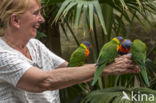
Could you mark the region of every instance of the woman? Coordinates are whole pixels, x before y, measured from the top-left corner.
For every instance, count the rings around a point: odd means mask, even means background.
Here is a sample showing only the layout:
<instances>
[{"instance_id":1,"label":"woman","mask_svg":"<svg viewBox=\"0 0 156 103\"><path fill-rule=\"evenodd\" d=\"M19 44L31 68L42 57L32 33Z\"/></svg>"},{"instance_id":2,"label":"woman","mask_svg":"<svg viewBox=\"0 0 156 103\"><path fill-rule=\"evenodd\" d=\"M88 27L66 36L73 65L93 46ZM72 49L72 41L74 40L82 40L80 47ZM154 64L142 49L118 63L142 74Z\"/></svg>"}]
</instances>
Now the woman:
<instances>
[{"instance_id":1,"label":"woman","mask_svg":"<svg viewBox=\"0 0 156 103\"><path fill-rule=\"evenodd\" d=\"M40 0L1 0L0 9L0 32L1 36L0 41L0 103L60 103L58 89L68 87L80 83L84 81L91 80L96 69L95 64L88 64L80 67L76 67L68 68L67 66L68 62L61 58L57 56L49 50L39 41L33 38L36 36L37 29L39 28L40 24L45 21L40 13L41 4L40 6ZM133 65L131 59L130 61L130 56L121 56L123 57L117 58L116 62L109 65L104 69L103 74L118 74L133 73L137 73L138 69L135 65ZM133 67L135 69L129 69Z\"/></svg>"}]
</instances>

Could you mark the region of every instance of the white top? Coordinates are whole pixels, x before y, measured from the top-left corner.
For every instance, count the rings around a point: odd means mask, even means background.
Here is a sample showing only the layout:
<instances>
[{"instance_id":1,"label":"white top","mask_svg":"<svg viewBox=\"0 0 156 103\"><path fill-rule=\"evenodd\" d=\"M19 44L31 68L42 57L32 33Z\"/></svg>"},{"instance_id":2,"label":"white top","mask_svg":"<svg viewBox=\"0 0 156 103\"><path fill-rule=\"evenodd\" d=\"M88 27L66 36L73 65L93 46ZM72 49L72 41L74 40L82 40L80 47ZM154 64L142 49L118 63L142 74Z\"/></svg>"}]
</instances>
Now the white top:
<instances>
[{"instance_id":1,"label":"white top","mask_svg":"<svg viewBox=\"0 0 156 103\"><path fill-rule=\"evenodd\" d=\"M0 103L60 103L59 94L59 90L51 91L47 91L40 93L33 93L29 92L16 88L16 86L19 80L22 76L30 67L35 66L41 69L42 70L46 71L54 69L60 65L61 64L65 62L65 60L57 56L53 53L43 44L38 40L36 39L32 39L28 42L27 46L29 50L32 60L29 59L23 55L23 54L16 50L12 48L3 41L1 37L0 40Z\"/></svg>"}]
</instances>

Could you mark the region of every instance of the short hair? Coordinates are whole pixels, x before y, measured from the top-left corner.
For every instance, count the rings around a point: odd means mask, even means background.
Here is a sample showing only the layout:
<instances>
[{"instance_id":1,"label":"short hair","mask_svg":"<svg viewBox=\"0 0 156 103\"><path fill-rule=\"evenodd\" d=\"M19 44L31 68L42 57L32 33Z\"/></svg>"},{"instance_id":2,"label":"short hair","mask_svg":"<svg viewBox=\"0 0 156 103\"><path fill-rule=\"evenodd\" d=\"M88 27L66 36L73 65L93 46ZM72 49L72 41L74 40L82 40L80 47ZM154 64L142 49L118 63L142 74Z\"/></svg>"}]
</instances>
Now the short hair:
<instances>
[{"instance_id":1,"label":"short hair","mask_svg":"<svg viewBox=\"0 0 156 103\"><path fill-rule=\"evenodd\" d=\"M1 0L0 7L0 36L4 35L4 28L7 28L9 26L10 22L10 18L12 14L20 15L24 13L25 13L25 12L29 5L29 1L31 0ZM41 7L40 0L36 0L37 4Z\"/></svg>"}]
</instances>

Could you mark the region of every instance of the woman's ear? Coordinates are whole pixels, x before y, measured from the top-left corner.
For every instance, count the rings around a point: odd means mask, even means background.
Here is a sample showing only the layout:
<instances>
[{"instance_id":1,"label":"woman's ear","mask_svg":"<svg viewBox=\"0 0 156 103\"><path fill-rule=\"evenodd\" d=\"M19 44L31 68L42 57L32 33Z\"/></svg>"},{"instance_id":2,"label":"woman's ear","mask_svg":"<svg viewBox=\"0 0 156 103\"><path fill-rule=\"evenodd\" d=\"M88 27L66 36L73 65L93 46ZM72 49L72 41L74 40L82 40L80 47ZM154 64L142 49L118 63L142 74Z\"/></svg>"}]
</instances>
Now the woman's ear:
<instances>
[{"instance_id":1,"label":"woman's ear","mask_svg":"<svg viewBox=\"0 0 156 103\"><path fill-rule=\"evenodd\" d=\"M12 14L10 19L12 19L10 21L12 26L16 28L19 28L20 26L20 19L18 15L14 14Z\"/></svg>"}]
</instances>

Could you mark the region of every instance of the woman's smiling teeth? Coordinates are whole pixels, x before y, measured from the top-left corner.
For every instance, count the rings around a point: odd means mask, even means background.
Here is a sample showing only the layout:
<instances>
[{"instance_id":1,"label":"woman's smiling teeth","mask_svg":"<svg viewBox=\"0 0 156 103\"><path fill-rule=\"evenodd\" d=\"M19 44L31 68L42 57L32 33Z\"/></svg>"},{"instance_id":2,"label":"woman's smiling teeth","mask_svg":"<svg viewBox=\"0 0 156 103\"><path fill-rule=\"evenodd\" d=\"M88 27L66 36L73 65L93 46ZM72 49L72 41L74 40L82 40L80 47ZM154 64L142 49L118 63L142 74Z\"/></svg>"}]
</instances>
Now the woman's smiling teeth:
<instances>
[{"instance_id":1,"label":"woman's smiling teeth","mask_svg":"<svg viewBox=\"0 0 156 103\"><path fill-rule=\"evenodd\" d=\"M39 27L39 25L32 26L36 29L40 28Z\"/></svg>"}]
</instances>

